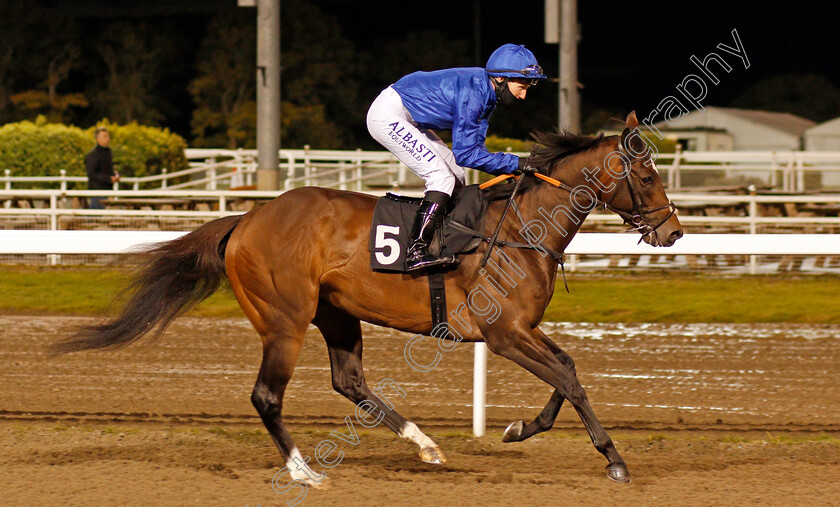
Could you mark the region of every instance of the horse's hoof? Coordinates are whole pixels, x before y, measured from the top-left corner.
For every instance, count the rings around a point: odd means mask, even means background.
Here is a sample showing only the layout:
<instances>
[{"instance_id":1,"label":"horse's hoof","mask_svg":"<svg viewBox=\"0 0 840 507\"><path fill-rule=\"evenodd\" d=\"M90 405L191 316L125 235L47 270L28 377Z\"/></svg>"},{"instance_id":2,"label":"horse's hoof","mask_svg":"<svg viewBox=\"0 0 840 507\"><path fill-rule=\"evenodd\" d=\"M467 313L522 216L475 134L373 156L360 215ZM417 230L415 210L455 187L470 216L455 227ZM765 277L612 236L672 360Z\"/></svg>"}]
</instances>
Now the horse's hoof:
<instances>
[{"instance_id":1,"label":"horse's hoof","mask_svg":"<svg viewBox=\"0 0 840 507\"><path fill-rule=\"evenodd\" d=\"M447 461L445 457L439 447L428 447L420 449L420 457L423 462L433 464L445 464Z\"/></svg>"},{"instance_id":2,"label":"horse's hoof","mask_svg":"<svg viewBox=\"0 0 840 507\"><path fill-rule=\"evenodd\" d=\"M505 429L502 440L504 442L514 442L521 441L525 423L521 420L512 423Z\"/></svg>"},{"instance_id":3,"label":"horse's hoof","mask_svg":"<svg viewBox=\"0 0 840 507\"><path fill-rule=\"evenodd\" d=\"M607 477L614 481L622 483L627 483L631 482L630 474L625 464L611 464L606 467Z\"/></svg>"}]
</instances>

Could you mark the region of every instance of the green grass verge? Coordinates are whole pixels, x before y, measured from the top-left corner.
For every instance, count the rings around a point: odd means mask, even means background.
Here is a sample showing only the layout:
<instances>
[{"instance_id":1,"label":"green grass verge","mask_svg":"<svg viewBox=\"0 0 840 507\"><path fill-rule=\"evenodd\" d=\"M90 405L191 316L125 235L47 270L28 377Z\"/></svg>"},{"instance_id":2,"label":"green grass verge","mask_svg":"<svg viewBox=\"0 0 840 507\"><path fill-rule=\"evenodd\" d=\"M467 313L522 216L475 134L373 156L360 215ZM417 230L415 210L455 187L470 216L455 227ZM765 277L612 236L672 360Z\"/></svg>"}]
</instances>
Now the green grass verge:
<instances>
[{"instance_id":1,"label":"green grass verge","mask_svg":"<svg viewBox=\"0 0 840 507\"><path fill-rule=\"evenodd\" d=\"M840 278L832 276L799 277L778 275L764 276L721 277L704 274L645 273L641 274L594 275L574 274L569 276L571 295L564 292L561 280L545 315L545 321L607 322L741 322L745 323L776 322L826 324L840 324ZM98 268L0 267L0 313L26 313L100 315L106 312L125 283L127 270ZM221 290L188 314L209 317L237 317L243 315L229 290Z\"/></svg>"},{"instance_id":2,"label":"green grass verge","mask_svg":"<svg viewBox=\"0 0 840 507\"><path fill-rule=\"evenodd\" d=\"M641 275L569 275L570 294L566 293L560 279L545 316L546 321L605 322L674 322L791 323L840 324L840 299L838 293L840 278L828 275L800 277L779 275L767 276L761 275L726 277L703 274L648 273Z\"/></svg>"},{"instance_id":3,"label":"green grass verge","mask_svg":"<svg viewBox=\"0 0 840 507\"><path fill-rule=\"evenodd\" d=\"M54 267L0 267L0 313L32 313L55 314L100 315L108 313L119 301L118 296L128 281L129 270L112 268ZM225 288L220 290L197 307L189 312L188 315L212 317L234 317L243 315L232 293Z\"/></svg>"}]
</instances>

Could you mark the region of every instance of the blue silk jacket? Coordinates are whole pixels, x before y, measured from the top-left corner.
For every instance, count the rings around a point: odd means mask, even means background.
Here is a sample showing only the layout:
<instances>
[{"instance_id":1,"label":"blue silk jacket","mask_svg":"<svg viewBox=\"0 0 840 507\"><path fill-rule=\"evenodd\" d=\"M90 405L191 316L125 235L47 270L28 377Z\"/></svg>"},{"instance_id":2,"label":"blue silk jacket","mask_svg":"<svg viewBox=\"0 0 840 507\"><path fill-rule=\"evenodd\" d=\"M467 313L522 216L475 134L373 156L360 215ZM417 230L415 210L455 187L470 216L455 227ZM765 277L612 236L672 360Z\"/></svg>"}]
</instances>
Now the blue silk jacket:
<instances>
[{"instance_id":1,"label":"blue silk jacket","mask_svg":"<svg viewBox=\"0 0 840 507\"><path fill-rule=\"evenodd\" d=\"M455 68L428 72L415 72L402 78L392 85L401 98L404 106L421 128L452 130L452 151L459 166L472 168L493 174L504 174L513 172L518 166L518 156L506 153L491 153L484 147L489 118L495 109L497 99L488 76L483 68Z\"/></svg>"}]
</instances>

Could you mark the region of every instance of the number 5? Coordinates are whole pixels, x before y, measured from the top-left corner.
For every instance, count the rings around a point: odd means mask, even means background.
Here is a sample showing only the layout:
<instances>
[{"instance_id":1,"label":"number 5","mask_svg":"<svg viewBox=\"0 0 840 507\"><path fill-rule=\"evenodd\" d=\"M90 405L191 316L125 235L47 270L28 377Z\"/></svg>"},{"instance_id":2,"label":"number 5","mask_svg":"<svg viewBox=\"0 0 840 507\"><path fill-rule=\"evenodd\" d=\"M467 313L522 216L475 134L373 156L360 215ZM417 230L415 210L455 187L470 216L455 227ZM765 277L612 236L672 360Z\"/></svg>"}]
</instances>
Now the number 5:
<instances>
[{"instance_id":1,"label":"number 5","mask_svg":"<svg viewBox=\"0 0 840 507\"><path fill-rule=\"evenodd\" d=\"M378 262L383 265L389 265L395 263L399 257L401 249L398 241L394 238L389 238L385 236L386 234L399 235L400 226L377 225L374 245L375 253L375 257ZM386 255L382 252L377 250L388 248L388 254Z\"/></svg>"}]
</instances>

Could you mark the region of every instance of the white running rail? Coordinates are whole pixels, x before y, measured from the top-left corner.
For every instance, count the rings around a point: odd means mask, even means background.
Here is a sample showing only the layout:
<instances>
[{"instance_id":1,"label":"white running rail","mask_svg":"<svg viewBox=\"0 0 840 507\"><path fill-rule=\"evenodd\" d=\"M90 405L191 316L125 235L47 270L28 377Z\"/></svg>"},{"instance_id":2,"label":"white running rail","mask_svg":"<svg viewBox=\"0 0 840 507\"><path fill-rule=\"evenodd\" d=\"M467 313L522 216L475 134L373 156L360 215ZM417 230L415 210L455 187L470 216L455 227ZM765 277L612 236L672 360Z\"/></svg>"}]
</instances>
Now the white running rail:
<instances>
[{"instance_id":1,"label":"white running rail","mask_svg":"<svg viewBox=\"0 0 840 507\"><path fill-rule=\"evenodd\" d=\"M834 188L840 187L840 152L778 151L752 151L706 152L682 151L678 148L675 153L660 153L657 157L657 164L670 190L683 189L683 174L700 171L713 172L722 177L744 176L758 178L770 186L791 192L802 192L810 185ZM309 185L359 191L369 188L391 188L408 186L422 186L422 181L388 152L353 150L280 150L279 172L284 190ZM135 178L125 177L114 185L114 190L143 188L212 190L253 186L256 180L257 150L187 149L185 153L191 167L181 171L170 172L164 169L161 174ZM62 171L56 175L32 177L15 176L11 170L0 168L0 188L8 190L34 183L64 190L71 184L85 185L87 179L83 176L68 176ZM478 182L479 171L467 171L468 184ZM819 174L818 183L808 183L808 173ZM518 155L528 155L524 153L513 152Z\"/></svg>"}]
</instances>

